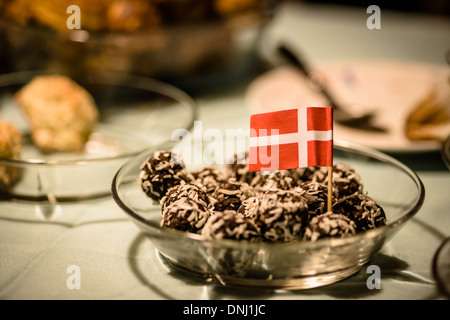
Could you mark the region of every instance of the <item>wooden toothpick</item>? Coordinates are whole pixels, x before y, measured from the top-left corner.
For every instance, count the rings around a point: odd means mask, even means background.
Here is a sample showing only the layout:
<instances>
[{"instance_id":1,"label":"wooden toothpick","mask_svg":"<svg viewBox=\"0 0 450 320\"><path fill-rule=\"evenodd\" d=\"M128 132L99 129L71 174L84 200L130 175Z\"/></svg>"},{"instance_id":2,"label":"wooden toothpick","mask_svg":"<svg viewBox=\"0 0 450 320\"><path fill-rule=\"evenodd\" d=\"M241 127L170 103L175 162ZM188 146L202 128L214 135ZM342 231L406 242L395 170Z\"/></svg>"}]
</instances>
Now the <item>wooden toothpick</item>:
<instances>
[{"instance_id":1,"label":"wooden toothpick","mask_svg":"<svg viewBox=\"0 0 450 320\"><path fill-rule=\"evenodd\" d=\"M333 166L331 165L329 166L328 167L328 193L327 210L328 212L332 212L332 178Z\"/></svg>"}]
</instances>

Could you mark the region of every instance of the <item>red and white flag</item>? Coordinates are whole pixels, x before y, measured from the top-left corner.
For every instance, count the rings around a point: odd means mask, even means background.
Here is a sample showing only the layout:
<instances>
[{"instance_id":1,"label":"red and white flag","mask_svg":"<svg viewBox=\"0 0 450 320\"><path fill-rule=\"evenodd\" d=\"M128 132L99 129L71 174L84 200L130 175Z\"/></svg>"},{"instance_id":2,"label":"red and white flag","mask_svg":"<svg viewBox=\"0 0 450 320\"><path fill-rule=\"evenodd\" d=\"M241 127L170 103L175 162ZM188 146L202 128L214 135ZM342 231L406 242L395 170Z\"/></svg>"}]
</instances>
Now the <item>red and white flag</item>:
<instances>
[{"instance_id":1,"label":"red and white flag","mask_svg":"<svg viewBox=\"0 0 450 320\"><path fill-rule=\"evenodd\" d=\"M333 111L331 106L329 107L307 107L252 115L250 119L249 164L249 171L268 171L279 170L312 166L331 166L333 163Z\"/></svg>"}]
</instances>

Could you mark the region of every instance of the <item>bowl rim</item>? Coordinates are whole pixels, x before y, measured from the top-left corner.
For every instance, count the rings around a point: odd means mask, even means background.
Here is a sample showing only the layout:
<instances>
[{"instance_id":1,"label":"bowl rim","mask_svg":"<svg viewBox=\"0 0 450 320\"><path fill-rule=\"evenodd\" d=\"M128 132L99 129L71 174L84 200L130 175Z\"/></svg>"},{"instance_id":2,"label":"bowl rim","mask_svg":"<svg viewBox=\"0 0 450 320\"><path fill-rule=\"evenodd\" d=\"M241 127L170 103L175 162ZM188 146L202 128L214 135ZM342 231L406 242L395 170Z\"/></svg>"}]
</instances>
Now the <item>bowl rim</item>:
<instances>
[{"instance_id":1,"label":"bowl rim","mask_svg":"<svg viewBox=\"0 0 450 320\"><path fill-rule=\"evenodd\" d=\"M407 213L385 225L350 236L341 238L322 238L315 241L295 241L283 243L279 242L270 242L260 241L256 242L246 241L239 241L231 239L206 239L199 234L192 233L174 229L161 227L144 218L140 215L136 213L123 202L118 191L118 181L122 173L132 161L152 150L147 150L128 160L121 166L112 179L111 190L112 198L121 209L130 217L133 222L137 222L158 232L157 236L151 236L164 238L171 237L200 242L210 245L220 245L246 247L250 247L254 246L259 248L266 247L266 248L283 246L284 247L292 246L296 248L301 247L305 249L320 246L341 246L371 238L375 238L396 228L403 225L417 213L423 205L425 196L425 188L422 181L416 172L400 161L385 153L359 144L341 140L334 140L334 144L333 148L341 150L357 151L362 155L386 162L406 174L413 180L417 187L418 191L418 195L414 204Z\"/></svg>"},{"instance_id":2,"label":"bowl rim","mask_svg":"<svg viewBox=\"0 0 450 320\"><path fill-rule=\"evenodd\" d=\"M25 85L24 79L30 80L34 77L40 75L53 75L58 74L67 76L79 84L80 80L91 83L120 86L144 90L162 95L172 99L190 110L191 117L188 120L188 125L183 129L191 130L195 121L198 117L198 104L188 93L168 83L149 77L117 71L104 71L94 70L86 75L81 79L78 77L73 77L61 71L43 70L28 70L2 74L0 74L0 88L17 85ZM82 159L68 159L64 160L52 159L26 159L4 158L0 157L0 163L10 164L17 166L31 165L54 166L58 165L63 166L73 165L78 166L86 165L92 163L123 159L132 157L143 152L149 148L153 148L155 145L149 144L145 147L141 147L137 150L124 152L114 156L101 156ZM111 125L98 123L96 128L109 128L119 132L124 130L118 125ZM142 139L139 134L130 132L133 138ZM169 136L164 142L171 141Z\"/></svg>"}]
</instances>

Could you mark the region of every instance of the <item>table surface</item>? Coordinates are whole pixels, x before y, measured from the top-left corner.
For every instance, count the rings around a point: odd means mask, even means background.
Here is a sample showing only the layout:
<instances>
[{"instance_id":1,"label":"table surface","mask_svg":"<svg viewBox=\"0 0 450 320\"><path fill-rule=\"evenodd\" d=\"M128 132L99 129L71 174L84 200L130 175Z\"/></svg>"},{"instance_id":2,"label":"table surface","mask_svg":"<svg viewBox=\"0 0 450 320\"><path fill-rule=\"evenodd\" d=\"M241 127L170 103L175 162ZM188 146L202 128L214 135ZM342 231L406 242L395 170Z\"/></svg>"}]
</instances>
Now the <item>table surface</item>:
<instances>
[{"instance_id":1,"label":"table surface","mask_svg":"<svg viewBox=\"0 0 450 320\"><path fill-rule=\"evenodd\" d=\"M426 198L421 211L368 263L378 265L381 271L381 289L367 289L367 265L351 277L329 286L303 291L251 291L226 288L214 283L206 283L188 277L172 269L162 261L153 245L140 232L109 197L85 202L60 204L50 208L53 213L49 218L45 205L0 201L0 298L5 299L304 299L443 299L435 284L431 269L433 255L442 241L450 235L450 172L443 164L438 151L432 152L394 155L417 172L425 186ZM285 39L309 49L305 52L314 63L330 60L361 58L394 59L416 61L445 65L443 57L448 47L450 21L440 17L413 15L402 15L381 10L381 30L369 30L366 26L367 15L364 9L305 5L289 3L281 8L267 32L261 52L270 56L270 48L275 39ZM231 129L248 128L249 114L245 101L246 81L242 84L197 96L203 128ZM79 269L81 288L70 289L70 277L74 266Z\"/></svg>"}]
</instances>

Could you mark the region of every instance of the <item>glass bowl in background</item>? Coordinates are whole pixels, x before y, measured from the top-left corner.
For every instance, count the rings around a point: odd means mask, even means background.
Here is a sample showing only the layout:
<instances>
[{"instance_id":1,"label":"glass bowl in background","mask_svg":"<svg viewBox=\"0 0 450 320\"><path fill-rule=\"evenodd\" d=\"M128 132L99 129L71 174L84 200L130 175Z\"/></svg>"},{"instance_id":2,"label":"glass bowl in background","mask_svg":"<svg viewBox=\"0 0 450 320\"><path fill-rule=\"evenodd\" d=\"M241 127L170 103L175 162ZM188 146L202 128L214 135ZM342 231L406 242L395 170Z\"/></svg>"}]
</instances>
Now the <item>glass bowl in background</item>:
<instances>
[{"instance_id":1,"label":"glass bowl in background","mask_svg":"<svg viewBox=\"0 0 450 320\"><path fill-rule=\"evenodd\" d=\"M73 76L79 75L87 71L117 71L143 75L163 80L183 89L197 89L207 87L223 78L234 78L236 73L243 74L253 67L256 61L255 49L263 28L271 18L273 9L278 1L268 0L246 0L240 1L218 0L191 0L183 1L175 0L153 1L127 0L104 0L79 2L81 29L68 29L67 22L71 15L67 10L69 4L54 0L47 0L26 4L21 0L12 0L0 6L0 38L3 72L10 72L41 69L67 73Z\"/></svg>"},{"instance_id":2,"label":"glass bowl in background","mask_svg":"<svg viewBox=\"0 0 450 320\"><path fill-rule=\"evenodd\" d=\"M334 153L334 162L346 162L353 166L361 176L365 191L384 208L387 219L387 225L346 238L334 239L320 239L314 242L298 241L287 243L259 243L231 240L204 240L201 235L160 227L161 216L160 207L144 194L137 182L140 166L156 149L149 150L130 159L116 174L112 183L112 195L117 204L136 225L152 242L169 264L189 275L209 280L216 280L223 285L241 287L275 289L304 289L317 287L333 283L348 277L360 270L420 209L424 200L424 186L416 173L400 162L384 154L369 148L342 142L335 142ZM224 144L224 148L229 148L229 144Z\"/></svg>"},{"instance_id":3,"label":"glass bowl in background","mask_svg":"<svg viewBox=\"0 0 450 320\"><path fill-rule=\"evenodd\" d=\"M90 136L82 153L63 153L59 152L48 154L42 153L31 141L28 124L13 96L16 92L36 76L48 73L31 71L0 75L0 118L9 122L16 126L22 134L23 146L20 159L0 158L0 167L3 173L8 174L13 178L7 183L0 181L0 198L25 200L59 202L84 200L110 195L111 179L126 160L148 148L170 140L172 132L177 129L190 130L196 118L197 108L195 101L183 91L162 82L148 78L116 72L97 72L85 73L83 77L73 78L94 97L100 116L99 122Z\"/></svg>"}]
</instances>

